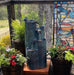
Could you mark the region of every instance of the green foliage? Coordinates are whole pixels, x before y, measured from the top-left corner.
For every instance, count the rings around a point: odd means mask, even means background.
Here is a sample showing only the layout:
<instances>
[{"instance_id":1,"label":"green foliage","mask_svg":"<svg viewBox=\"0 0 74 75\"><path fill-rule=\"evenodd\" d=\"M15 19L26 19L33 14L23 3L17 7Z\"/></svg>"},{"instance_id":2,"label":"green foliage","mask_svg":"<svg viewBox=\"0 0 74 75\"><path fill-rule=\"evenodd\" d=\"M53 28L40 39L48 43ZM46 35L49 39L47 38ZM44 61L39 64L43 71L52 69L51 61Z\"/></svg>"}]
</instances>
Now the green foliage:
<instances>
[{"instance_id":1,"label":"green foliage","mask_svg":"<svg viewBox=\"0 0 74 75\"><path fill-rule=\"evenodd\" d=\"M22 57L22 55L17 54L16 58L18 59L16 60L20 62L18 64L22 65L22 62L23 64L25 60L26 61L25 57Z\"/></svg>"},{"instance_id":2,"label":"green foliage","mask_svg":"<svg viewBox=\"0 0 74 75\"><path fill-rule=\"evenodd\" d=\"M72 61L73 64L74 62L74 54L72 54L70 50L64 52L66 53L65 56L65 60Z\"/></svg>"},{"instance_id":3,"label":"green foliage","mask_svg":"<svg viewBox=\"0 0 74 75\"><path fill-rule=\"evenodd\" d=\"M4 46L0 46L0 51L5 51L5 47Z\"/></svg>"},{"instance_id":4,"label":"green foliage","mask_svg":"<svg viewBox=\"0 0 74 75\"><path fill-rule=\"evenodd\" d=\"M37 13L35 12L30 12L32 13L22 14L22 16L23 20L25 16L26 17L30 20L34 20L37 21L41 26L41 22Z\"/></svg>"},{"instance_id":5,"label":"green foliage","mask_svg":"<svg viewBox=\"0 0 74 75\"><path fill-rule=\"evenodd\" d=\"M4 46L0 46L0 56L3 52L4 54L6 50Z\"/></svg>"},{"instance_id":6,"label":"green foliage","mask_svg":"<svg viewBox=\"0 0 74 75\"><path fill-rule=\"evenodd\" d=\"M0 45L5 47L10 46L11 46L10 35L9 34L3 37L2 38L0 41Z\"/></svg>"},{"instance_id":7,"label":"green foliage","mask_svg":"<svg viewBox=\"0 0 74 75\"><path fill-rule=\"evenodd\" d=\"M55 56L56 56L58 47L52 46L50 49L49 47L50 55L53 59Z\"/></svg>"},{"instance_id":8,"label":"green foliage","mask_svg":"<svg viewBox=\"0 0 74 75\"><path fill-rule=\"evenodd\" d=\"M0 66L4 64L5 66L10 65L9 60L8 58L5 58L5 54L2 54L0 57Z\"/></svg>"},{"instance_id":9,"label":"green foliage","mask_svg":"<svg viewBox=\"0 0 74 75\"><path fill-rule=\"evenodd\" d=\"M38 5L34 4L36 5L33 4L31 5L24 5L22 8L22 12L21 10L22 14L22 15L23 20L26 16L29 20L34 20L38 22L40 26L41 24L42 26L42 22L41 22L38 14L39 12L38 13L39 8L38 10Z\"/></svg>"},{"instance_id":10,"label":"green foliage","mask_svg":"<svg viewBox=\"0 0 74 75\"><path fill-rule=\"evenodd\" d=\"M6 20L8 17L7 10L7 6L0 6L0 20Z\"/></svg>"},{"instance_id":11,"label":"green foliage","mask_svg":"<svg viewBox=\"0 0 74 75\"><path fill-rule=\"evenodd\" d=\"M0 28L4 28L10 26L8 24L8 20L0 20Z\"/></svg>"},{"instance_id":12,"label":"green foliage","mask_svg":"<svg viewBox=\"0 0 74 75\"><path fill-rule=\"evenodd\" d=\"M57 58L62 60L63 59L65 58L65 51L69 50L64 47L60 46L59 48L58 46L57 53Z\"/></svg>"},{"instance_id":13,"label":"green foliage","mask_svg":"<svg viewBox=\"0 0 74 75\"><path fill-rule=\"evenodd\" d=\"M25 39L25 27L24 20L21 24L18 20L13 20L12 22L12 26L14 30L14 34L15 34L13 38L14 39L19 39L20 41L24 41Z\"/></svg>"},{"instance_id":14,"label":"green foliage","mask_svg":"<svg viewBox=\"0 0 74 75\"><path fill-rule=\"evenodd\" d=\"M22 65L26 60L26 58L22 56L24 55L17 50L13 48L11 49L5 50L5 52L2 52L0 56L0 67L2 65L6 66L10 66L21 65L22 67ZM1 51L0 50L0 52L1 52ZM13 64L14 63L16 64Z\"/></svg>"},{"instance_id":15,"label":"green foliage","mask_svg":"<svg viewBox=\"0 0 74 75\"><path fill-rule=\"evenodd\" d=\"M65 47L59 46L58 47L52 46L53 47L49 48L51 58L56 58L60 60L64 60L64 59L69 61L73 61L71 62L74 63L74 51Z\"/></svg>"},{"instance_id":16,"label":"green foliage","mask_svg":"<svg viewBox=\"0 0 74 75\"><path fill-rule=\"evenodd\" d=\"M2 60L1 65L6 65L4 66L10 65L9 60L9 58L6 58L4 54L0 57L1 58L2 56Z\"/></svg>"},{"instance_id":17,"label":"green foliage","mask_svg":"<svg viewBox=\"0 0 74 75\"><path fill-rule=\"evenodd\" d=\"M6 61L8 61L7 57L5 60L5 54L2 54L0 57L0 66L3 64L7 65L9 62Z\"/></svg>"}]
</instances>

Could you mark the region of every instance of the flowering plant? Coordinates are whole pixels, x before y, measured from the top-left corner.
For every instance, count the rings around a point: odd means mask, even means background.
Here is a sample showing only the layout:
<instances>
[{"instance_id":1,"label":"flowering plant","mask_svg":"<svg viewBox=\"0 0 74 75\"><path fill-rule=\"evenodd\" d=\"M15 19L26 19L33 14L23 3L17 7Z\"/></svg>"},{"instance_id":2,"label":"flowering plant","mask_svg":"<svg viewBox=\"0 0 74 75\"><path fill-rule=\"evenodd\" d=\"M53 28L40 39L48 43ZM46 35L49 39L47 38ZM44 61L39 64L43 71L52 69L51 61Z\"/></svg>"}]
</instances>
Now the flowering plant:
<instances>
[{"instance_id":1,"label":"flowering plant","mask_svg":"<svg viewBox=\"0 0 74 75\"><path fill-rule=\"evenodd\" d=\"M51 57L52 58L56 58L60 60L65 60L72 61L74 64L74 48L72 47L67 47L69 46L64 47L60 46L56 47L57 46L51 46L53 47L49 48L49 53Z\"/></svg>"},{"instance_id":2,"label":"flowering plant","mask_svg":"<svg viewBox=\"0 0 74 75\"><path fill-rule=\"evenodd\" d=\"M0 49L0 67L1 65L8 66L14 66L18 65L22 66L22 65L26 60L25 56L24 58L23 56L20 52L13 48L9 49L6 50L4 49L5 50Z\"/></svg>"},{"instance_id":3,"label":"flowering plant","mask_svg":"<svg viewBox=\"0 0 74 75\"><path fill-rule=\"evenodd\" d=\"M74 51L74 47L66 46L64 47L67 49L72 49L70 50Z\"/></svg>"},{"instance_id":4,"label":"flowering plant","mask_svg":"<svg viewBox=\"0 0 74 75\"><path fill-rule=\"evenodd\" d=\"M67 53L65 55L65 59L69 61L72 61L74 64L74 47L72 47L66 46L65 48L69 50L64 52Z\"/></svg>"}]
</instances>

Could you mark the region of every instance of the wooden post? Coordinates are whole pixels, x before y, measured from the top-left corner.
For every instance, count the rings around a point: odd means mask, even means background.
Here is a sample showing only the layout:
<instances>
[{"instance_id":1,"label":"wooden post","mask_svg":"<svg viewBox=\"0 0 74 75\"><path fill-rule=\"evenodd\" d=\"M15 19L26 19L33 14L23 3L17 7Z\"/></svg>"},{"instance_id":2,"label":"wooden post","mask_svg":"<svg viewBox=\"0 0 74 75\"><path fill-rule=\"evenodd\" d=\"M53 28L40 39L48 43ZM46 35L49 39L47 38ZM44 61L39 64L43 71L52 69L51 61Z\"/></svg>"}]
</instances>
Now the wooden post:
<instances>
[{"instance_id":1,"label":"wooden post","mask_svg":"<svg viewBox=\"0 0 74 75\"><path fill-rule=\"evenodd\" d=\"M10 35L11 43L11 47L13 47L12 40L13 33L13 29L11 25L12 20L15 20L15 15L14 4L9 4L8 6L7 4L8 16L9 23Z\"/></svg>"}]
</instances>

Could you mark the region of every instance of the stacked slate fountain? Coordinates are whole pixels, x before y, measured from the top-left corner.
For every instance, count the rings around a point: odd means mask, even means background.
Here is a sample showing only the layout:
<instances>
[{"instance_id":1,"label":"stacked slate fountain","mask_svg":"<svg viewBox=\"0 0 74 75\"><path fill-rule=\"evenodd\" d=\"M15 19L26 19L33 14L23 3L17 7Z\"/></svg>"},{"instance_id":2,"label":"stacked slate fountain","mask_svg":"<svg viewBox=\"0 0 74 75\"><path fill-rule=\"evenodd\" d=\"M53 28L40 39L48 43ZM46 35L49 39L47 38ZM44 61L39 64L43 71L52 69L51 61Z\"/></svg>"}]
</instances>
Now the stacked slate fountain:
<instances>
[{"instance_id":1,"label":"stacked slate fountain","mask_svg":"<svg viewBox=\"0 0 74 75\"><path fill-rule=\"evenodd\" d=\"M44 26L39 26L36 21L32 20L27 20L27 18L24 19L25 23L25 44L26 50L26 54L28 58L27 63L30 69L37 69L46 67L46 43L44 30Z\"/></svg>"}]
</instances>

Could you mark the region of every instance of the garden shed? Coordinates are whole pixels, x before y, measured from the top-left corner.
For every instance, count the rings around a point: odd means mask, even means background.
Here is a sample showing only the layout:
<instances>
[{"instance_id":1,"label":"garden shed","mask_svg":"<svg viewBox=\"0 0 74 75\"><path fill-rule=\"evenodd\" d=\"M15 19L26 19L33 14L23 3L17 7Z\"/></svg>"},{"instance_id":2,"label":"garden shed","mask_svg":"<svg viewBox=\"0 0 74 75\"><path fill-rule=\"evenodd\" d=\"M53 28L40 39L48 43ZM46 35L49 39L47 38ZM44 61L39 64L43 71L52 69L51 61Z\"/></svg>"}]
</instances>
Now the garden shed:
<instances>
[{"instance_id":1,"label":"garden shed","mask_svg":"<svg viewBox=\"0 0 74 75\"><path fill-rule=\"evenodd\" d=\"M14 35L13 28L11 24L12 24L12 20L15 20L16 19L15 14L15 9L14 5L17 4L38 4L42 5L40 4L45 4L47 8L44 7L44 11L44 13L48 13L45 16L45 30L44 29L44 27L39 27L39 26L36 28L37 24L36 26L36 21L32 20L27 20L26 16L24 20L25 21L25 25L26 29L25 27L26 34L24 35L28 36L26 38L27 42L30 41L27 45L31 45L27 47L30 47L25 49L28 49L28 56L32 58L31 60L28 60L27 64L29 64L30 68L35 69L35 67L39 67L37 69L40 67L41 68L43 67L43 69L35 70L30 70L26 65L23 70L24 70L23 75L25 74L26 75L30 75L28 74L35 75L55 75L52 68L53 68L51 64L51 61L50 60L46 60L46 46L44 45L47 45L47 48L52 45L52 44L57 46L61 45L67 48L69 48L73 50L74 52L74 19L73 21L74 17L73 18L74 14L74 1L72 0L1 0L0 3L0 7L1 5L5 5L7 6L7 10L9 23L10 36L11 42L11 46L12 48L14 44L12 38ZM40 60L44 62L41 63L41 62L38 63L33 66L32 66L37 60L38 58L39 62ZM36 52L32 51L31 52L31 48L36 49ZM38 52L38 53L42 53L43 54L38 54L37 56L37 51L40 50L40 49L42 50ZM70 75L68 72L68 74L64 72L65 73L60 74L62 75L62 74L66 75ZM33 40L33 45L30 44L31 40ZM71 75L74 75L73 70L74 70L74 66L71 67L73 67L72 72L73 74ZM46 62L44 61L47 61L47 66L45 69L44 66L46 66ZM33 26L32 31L29 29ZM39 55L43 55L37 58L36 57ZM47 33L44 35L44 31L47 31L45 32ZM36 61L33 61L33 59L34 59L36 58ZM32 33L31 34L33 35L26 35L28 34ZM59 75L59 73L56 73L56 75ZM25 55L26 51L25 53L24 51L24 57ZM45 36L46 34L46 39L45 38L44 36ZM40 21L42 21L41 19L43 18L41 18ZM40 15L41 17L42 15L40 14ZM36 31L35 32L35 33L32 32ZM30 38L30 39L28 38L29 36ZM45 58L44 59L44 60L41 59ZM33 63L31 61L32 59ZM43 66L41 66L42 63ZM61 72L60 69L59 72ZM20 44L19 42L19 44L18 47ZM42 14L43 12L41 12ZM34 27L35 29L33 29ZM65 63L67 63L66 61ZM67 69L68 67L69 67L68 65ZM56 71L58 71L57 69ZM67 71L69 70L65 70ZM48 16L49 15L51 16ZM36 66L37 65L39 66Z\"/></svg>"}]
</instances>

